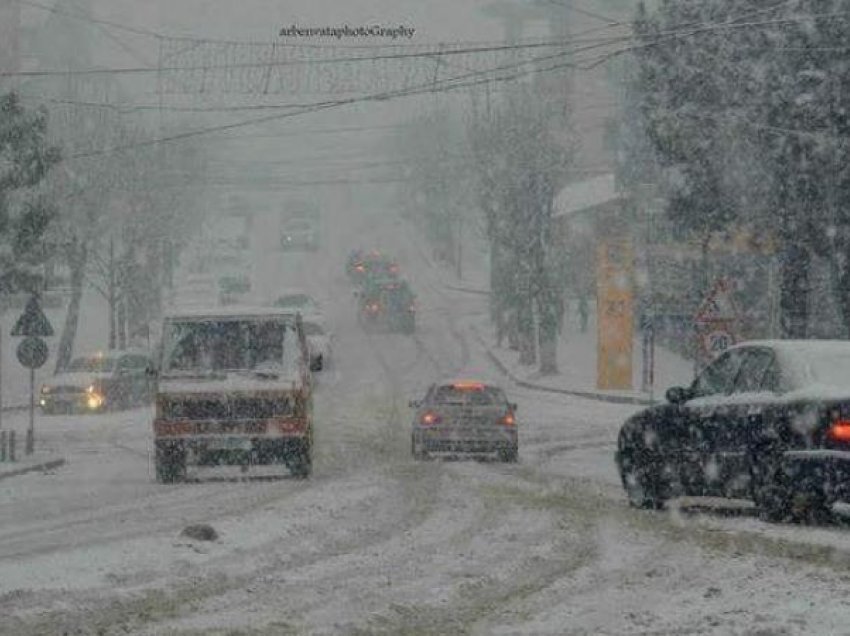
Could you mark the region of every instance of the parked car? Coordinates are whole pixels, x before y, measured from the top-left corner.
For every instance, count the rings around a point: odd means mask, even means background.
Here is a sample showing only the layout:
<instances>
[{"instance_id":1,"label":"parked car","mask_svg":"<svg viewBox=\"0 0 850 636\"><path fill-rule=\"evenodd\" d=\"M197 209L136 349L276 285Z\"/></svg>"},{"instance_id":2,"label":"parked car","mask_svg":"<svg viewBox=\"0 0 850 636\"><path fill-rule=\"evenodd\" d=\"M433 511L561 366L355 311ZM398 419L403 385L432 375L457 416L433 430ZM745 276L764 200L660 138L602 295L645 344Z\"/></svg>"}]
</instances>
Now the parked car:
<instances>
[{"instance_id":1,"label":"parked car","mask_svg":"<svg viewBox=\"0 0 850 636\"><path fill-rule=\"evenodd\" d=\"M44 414L82 412L99 412L150 403L153 399L155 388L155 380L152 373L153 365L151 358L143 351L127 350L93 354L74 358L65 369L55 374L50 381L43 384L40 391L39 404Z\"/></svg>"},{"instance_id":2,"label":"parked car","mask_svg":"<svg viewBox=\"0 0 850 636\"><path fill-rule=\"evenodd\" d=\"M834 502L850 502L850 341L788 341L751 341L734 346L705 368L688 388L674 387L667 391L667 403L646 409L627 419L619 434L616 461L630 505L642 508L661 508L667 499L679 495L704 495L753 498L762 518L773 521L810 519L827 513Z\"/></svg>"},{"instance_id":3,"label":"parked car","mask_svg":"<svg viewBox=\"0 0 850 636\"><path fill-rule=\"evenodd\" d=\"M518 458L518 435L515 415L518 405L509 402L503 390L496 386L477 381L458 380L431 385L423 400L409 403L415 412L412 424L412 454L415 459L424 459L433 454L446 453L452 454L495 455L505 462L516 462Z\"/></svg>"}]
</instances>

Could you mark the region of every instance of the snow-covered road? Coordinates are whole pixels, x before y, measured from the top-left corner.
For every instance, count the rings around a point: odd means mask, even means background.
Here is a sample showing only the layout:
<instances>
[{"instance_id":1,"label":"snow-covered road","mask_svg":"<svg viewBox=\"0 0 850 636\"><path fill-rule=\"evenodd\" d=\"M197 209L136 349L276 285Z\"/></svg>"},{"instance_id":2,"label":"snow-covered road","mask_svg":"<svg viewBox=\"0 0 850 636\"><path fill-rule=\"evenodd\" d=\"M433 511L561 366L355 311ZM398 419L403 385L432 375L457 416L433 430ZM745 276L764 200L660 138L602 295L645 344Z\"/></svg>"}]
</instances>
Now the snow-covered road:
<instances>
[{"instance_id":1,"label":"snow-covered road","mask_svg":"<svg viewBox=\"0 0 850 636\"><path fill-rule=\"evenodd\" d=\"M454 461L416 463L410 458L408 402L441 376L467 374L502 381L470 328L486 310L485 297L447 289L444 273L427 262L406 224L387 215L380 191L358 200L339 196L348 213L330 225L320 252L283 254L275 250L277 216L271 211L254 225L255 283L266 296L285 286L304 286L323 298L336 337L332 367L321 376L316 401L316 466L313 478L240 481L221 474L199 475L199 482L164 487L153 482L150 461L150 409L92 417L41 417L38 424L43 442L63 451L69 463L51 475L31 474L0 482L0 634L397 634L850 633L846 588L850 535L840 528L773 527L745 517L637 512L626 507L612 460L618 424L636 408L544 394L505 385L519 407L521 433L520 464ZM373 244L397 254L417 293L420 319L416 337L363 333L356 324L352 294L342 270L349 248ZM179 537L182 527L195 522L211 523L221 535L217 542L199 543Z\"/></svg>"}]
</instances>

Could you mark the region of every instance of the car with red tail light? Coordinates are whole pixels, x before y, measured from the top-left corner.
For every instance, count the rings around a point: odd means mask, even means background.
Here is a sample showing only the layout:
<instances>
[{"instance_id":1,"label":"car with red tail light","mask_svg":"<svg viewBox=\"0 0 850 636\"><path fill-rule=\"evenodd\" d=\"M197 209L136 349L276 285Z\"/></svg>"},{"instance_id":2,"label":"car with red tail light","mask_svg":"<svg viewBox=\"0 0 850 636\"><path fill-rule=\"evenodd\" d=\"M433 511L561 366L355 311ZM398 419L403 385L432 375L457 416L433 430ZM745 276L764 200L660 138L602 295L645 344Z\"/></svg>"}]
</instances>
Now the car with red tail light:
<instances>
[{"instance_id":1,"label":"car with red tail light","mask_svg":"<svg viewBox=\"0 0 850 636\"><path fill-rule=\"evenodd\" d=\"M629 418L621 429L615 458L630 505L643 508L661 508L668 499L678 496L718 496L752 498L762 518L771 521L818 519L829 515L834 502L850 503L850 341L765 340L744 342L730 348L698 374L691 386L669 388L666 403L650 407Z\"/></svg>"},{"instance_id":2,"label":"car with red tail light","mask_svg":"<svg viewBox=\"0 0 850 636\"><path fill-rule=\"evenodd\" d=\"M415 459L425 459L433 455L494 455L504 462L516 462L518 458L518 427L516 419L517 404L509 402L501 387L473 380L455 380L431 385L422 400L410 402L410 407L415 410L412 426L412 454Z\"/></svg>"}]
</instances>

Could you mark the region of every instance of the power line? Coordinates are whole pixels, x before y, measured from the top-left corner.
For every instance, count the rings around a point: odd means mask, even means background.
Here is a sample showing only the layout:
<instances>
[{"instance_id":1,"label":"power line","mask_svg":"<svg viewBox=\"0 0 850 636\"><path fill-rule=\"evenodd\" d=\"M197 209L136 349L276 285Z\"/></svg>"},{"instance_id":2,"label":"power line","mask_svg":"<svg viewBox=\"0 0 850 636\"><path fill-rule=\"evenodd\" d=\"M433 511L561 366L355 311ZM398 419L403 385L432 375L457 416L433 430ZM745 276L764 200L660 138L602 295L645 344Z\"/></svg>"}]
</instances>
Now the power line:
<instances>
[{"instance_id":1,"label":"power line","mask_svg":"<svg viewBox=\"0 0 850 636\"><path fill-rule=\"evenodd\" d=\"M94 75L148 74L150 73L245 69L250 68L271 68L310 65L315 64L323 65L328 64L362 62L399 59L430 59L458 55L471 55L485 53L542 48L562 48L572 45L573 41L568 39L545 42L453 49L443 47L432 51L405 53L391 53L380 55L340 57L334 58L320 58L275 62L252 62L233 64L215 64L192 66L104 68L70 70L16 71L0 72L0 77L38 77ZM631 38L621 36L594 40L596 44L606 45L618 43Z\"/></svg>"},{"instance_id":2,"label":"power line","mask_svg":"<svg viewBox=\"0 0 850 636\"><path fill-rule=\"evenodd\" d=\"M108 20L99 19L92 16L81 13L69 12L61 9L55 6L49 6L33 0L11 0L17 3L46 11L55 14L95 24L103 25L134 34L157 38L165 37L163 35L148 29L130 26Z\"/></svg>"},{"instance_id":3,"label":"power line","mask_svg":"<svg viewBox=\"0 0 850 636\"><path fill-rule=\"evenodd\" d=\"M529 70L510 76L491 78L473 82L457 83L461 80L501 70L507 70L528 65L528 60L518 63L465 74L408 88L382 92L364 96L315 103L289 112L270 115L232 123L204 128L173 135L101 150L72 155L71 158L87 158L167 142L183 140L200 136L278 120L353 104L374 101L383 101L395 98L439 91L445 91L474 86L493 81L510 81L537 71ZM572 63L565 63L538 70L544 72L576 66ZM562 57L564 53L535 58L536 62Z\"/></svg>"},{"instance_id":4,"label":"power line","mask_svg":"<svg viewBox=\"0 0 850 636\"><path fill-rule=\"evenodd\" d=\"M538 0L539 2L562 7L570 11L605 22L610 26L615 26L622 23L611 18L577 6L576 5L574 0Z\"/></svg>"}]
</instances>

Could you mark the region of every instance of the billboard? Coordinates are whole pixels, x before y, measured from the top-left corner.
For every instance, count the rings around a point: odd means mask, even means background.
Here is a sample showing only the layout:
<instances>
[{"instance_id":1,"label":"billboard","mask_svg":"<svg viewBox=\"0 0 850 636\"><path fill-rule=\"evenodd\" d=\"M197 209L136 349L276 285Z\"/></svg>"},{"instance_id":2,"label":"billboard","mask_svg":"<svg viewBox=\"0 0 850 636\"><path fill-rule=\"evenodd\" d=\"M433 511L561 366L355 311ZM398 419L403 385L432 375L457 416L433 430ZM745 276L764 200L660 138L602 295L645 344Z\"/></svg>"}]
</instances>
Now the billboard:
<instances>
[{"instance_id":1,"label":"billboard","mask_svg":"<svg viewBox=\"0 0 850 636\"><path fill-rule=\"evenodd\" d=\"M633 248L628 238L617 238L602 240L597 249L597 388L601 390L632 390L634 291L633 293L634 265Z\"/></svg>"}]
</instances>

